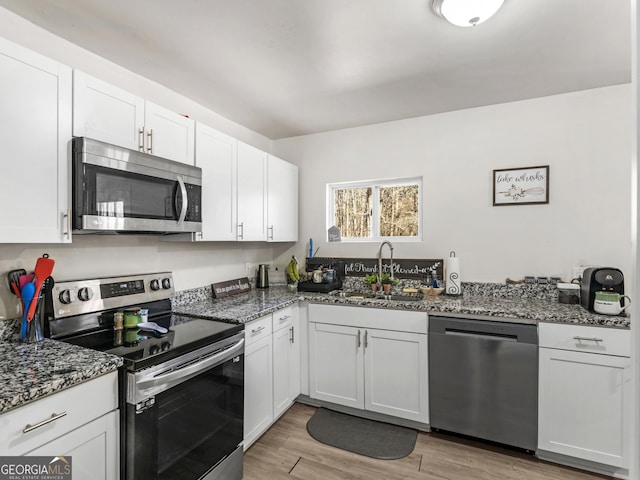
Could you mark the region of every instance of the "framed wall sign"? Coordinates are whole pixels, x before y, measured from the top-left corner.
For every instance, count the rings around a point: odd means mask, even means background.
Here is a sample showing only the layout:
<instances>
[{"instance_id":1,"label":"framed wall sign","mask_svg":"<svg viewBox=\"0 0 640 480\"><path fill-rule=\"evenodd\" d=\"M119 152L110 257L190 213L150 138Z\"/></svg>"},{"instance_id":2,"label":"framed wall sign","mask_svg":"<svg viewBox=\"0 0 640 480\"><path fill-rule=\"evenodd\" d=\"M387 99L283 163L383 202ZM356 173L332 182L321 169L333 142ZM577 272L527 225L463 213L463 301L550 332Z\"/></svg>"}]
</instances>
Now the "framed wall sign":
<instances>
[{"instance_id":1,"label":"framed wall sign","mask_svg":"<svg viewBox=\"0 0 640 480\"><path fill-rule=\"evenodd\" d=\"M549 165L545 166L530 167L522 168L493 170L493 206L516 205L549 204Z\"/></svg>"}]
</instances>

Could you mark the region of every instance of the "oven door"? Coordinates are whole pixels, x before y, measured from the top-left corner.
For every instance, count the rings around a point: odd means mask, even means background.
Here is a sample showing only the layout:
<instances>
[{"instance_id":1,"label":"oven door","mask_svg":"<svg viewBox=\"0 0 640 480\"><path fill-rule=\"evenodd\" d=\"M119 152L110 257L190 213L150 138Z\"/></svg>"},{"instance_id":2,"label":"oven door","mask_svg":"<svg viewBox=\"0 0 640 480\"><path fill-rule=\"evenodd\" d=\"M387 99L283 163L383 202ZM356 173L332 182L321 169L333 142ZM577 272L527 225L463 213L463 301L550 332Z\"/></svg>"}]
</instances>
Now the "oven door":
<instances>
[{"instance_id":1,"label":"oven door","mask_svg":"<svg viewBox=\"0 0 640 480\"><path fill-rule=\"evenodd\" d=\"M112 231L117 232L201 232L201 170L196 167L82 138L74 140L73 184L73 228L78 232Z\"/></svg>"},{"instance_id":2,"label":"oven door","mask_svg":"<svg viewBox=\"0 0 640 480\"><path fill-rule=\"evenodd\" d=\"M227 458L240 456L238 479L242 478L241 461L243 426L244 384L244 344L243 333L229 339L138 373L128 373L125 431L123 436L126 479L187 480L217 478L216 470L230 471L225 465Z\"/></svg>"}]
</instances>

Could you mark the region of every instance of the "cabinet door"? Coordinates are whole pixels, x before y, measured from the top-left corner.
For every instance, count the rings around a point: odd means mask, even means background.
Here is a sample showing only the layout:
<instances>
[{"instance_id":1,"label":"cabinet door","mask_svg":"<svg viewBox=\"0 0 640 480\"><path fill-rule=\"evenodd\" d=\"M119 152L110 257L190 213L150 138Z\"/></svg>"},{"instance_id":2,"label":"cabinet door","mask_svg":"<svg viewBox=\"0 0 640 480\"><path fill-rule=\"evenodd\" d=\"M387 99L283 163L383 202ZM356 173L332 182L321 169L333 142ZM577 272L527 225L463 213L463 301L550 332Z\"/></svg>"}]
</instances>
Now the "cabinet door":
<instances>
[{"instance_id":1,"label":"cabinet door","mask_svg":"<svg viewBox=\"0 0 640 480\"><path fill-rule=\"evenodd\" d=\"M147 153L194 166L195 124L193 120L153 103L145 101L145 147Z\"/></svg>"},{"instance_id":2,"label":"cabinet door","mask_svg":"<svg viewBox=\"0 0 640 480\"><path fill-rule=\"evenodd\" d=\"M298 167L274 156L268 155L267 207L268 241L279 242L298 241Z\"/></svg>"},{"instance_id":3,"label":"cabinet door","mask_svg":"<svg viewBox=\"0 0 640 480\"><path fill-rule=\"evenodd\" d=\"M289 378L290 396L292 400L295 400L301 392L301 337L300 330L299 307L296 305L292 307L292 314L293 318L291 328L291 361L289 365Z\"/></svg>"},{"instance_id":4,"label":"cabinet door","mask_svg":"<svg viewBox=\"0 0 640 480\"><path fill-rule=\"evenodd\" d=\"M206 240L232 241L236 240L237 213L236 195L237 169L237 140L202 124L198 123L196 127L196 165L202 169L202 201L203 205L202 214L203 225L201 234L196 234L196 240Z\"/></svg>"},{"instance_id":5,"label":"cabinet door","mask_svg":"<svg viewBox=\"0 0 640 480\"><path fill-rule=\"evenodd\" d=\"M283 328L273 333L273 387L274 409L274 418L276 418L285 411L293 402L291 395L292 390L291 386L290 367L293 361L293 356L291 338L292 332L291 327Z\"/></svg>"},{"instance_id":6,"label":"cabinet door","mask_svg":"<svg viewBox=\"0 0 640 480\"><path fill-rule=\"evenodd\" d=\"M313 398L347 406L364 409L364 376L363 369L362 338L364 330L350 327L317 323L312 323L310 327L310 396Z\"/></svg>"},{"instance_id":7,"label":"cabinet door","mask_svg":"<svg viewBox=\"0 0 640 480\"><path fill-rule=\"evenodd\" d=\"M273 423L273 397L272 358L272 339L269 335L247 346L245 352L244 429L244 451Z\"/></svg>"},{"instance_id":8,"label":"cabinet door","mask_svg":"<svg viewBox=\"0 0 640 480\"><path fill-rule=\"evenodd\" d=\"M266 176L267 154L262 151L242 142L238 142L237 209L238 230L237 237L238 241L263 241L267 240L266 227L266 204L265 200L266 190Z\"/></svg>"},{"instance_id":9,"label":"cabinet door","mask_svg":"<svg viewBox=\"0 0 640 480\"><path fill-rule=\"evenodd\" d=\"M70 220L70 176L69 165L71 130L71 118L72 72L70 68L3 39L0 39L0 95L2 106L0 110L0 150L2 154L2 185L0 197L3 207L0 211L0 243L63 243L71 241Z\"/></svg>"},{"instance_id":10,"label":"cabinet door","mask_svg":"<svg viewBox=\"0 0 640 480\"><path fill-rule=\"evenodd\" d=\"M86 137L135 150L144 150L144 145L143 131L144 127L144 99L77 70L73 71L73 135L79 137Z\"/></svg>"},{"instance_id":11,"label":"cabinet door","mask_svg":"<svg viewBox=\"0 0 640 480\"><path fill-rule=\"evenodd\" d=\"M364 335L365 409L402 418L428 423L428 374L427 335L402 332L366 329Z\"/></svg>"},{"instance_id":12,"label":"cabinet door","mask_svg":"<svg viewBox=\"0 0 640 480\"><path fill-rule=\"evenodd\" d=\"M616 467L627 468L630 437L628 428L630 387L630 358L624 357L539 348L539 426L538 431L539 449L557 453Z\"/></svg>"},{"instance_id":13,"label":"cabinet door","mask_svg":"<svg viewBox=\"0 0 640 480\"><path fill-rule=\"evenodd\" d=\"M26 454L28 456L72 456L72 472L73 478L103 480L117 480L119 476L119 411L115 410L101 417Z\"/></svg>"}]
</instances>

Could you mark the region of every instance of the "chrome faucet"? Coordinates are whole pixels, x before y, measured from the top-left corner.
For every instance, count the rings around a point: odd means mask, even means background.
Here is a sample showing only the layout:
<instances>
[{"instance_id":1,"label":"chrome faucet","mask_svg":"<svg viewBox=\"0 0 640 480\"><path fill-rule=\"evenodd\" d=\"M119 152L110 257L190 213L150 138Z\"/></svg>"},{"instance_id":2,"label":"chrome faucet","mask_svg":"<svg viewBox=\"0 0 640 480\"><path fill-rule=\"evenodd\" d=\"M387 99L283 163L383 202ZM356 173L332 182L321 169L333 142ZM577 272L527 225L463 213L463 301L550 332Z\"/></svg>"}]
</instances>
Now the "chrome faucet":
<instances>
[{"instance_id":1,"label":"chrome faucet","mask_svg":"<svg viewBox=\"0 0 640 480\"><path fill-rule=\"evenodd\" d=\"M382 283L381 279L382 275L382 249L385 244L389 246L390 252L390 277L392 281L394 279L393 272L393 245L388 241L383 241L380 246L378 254L378 282L377 280L378 289L382 289Z\"/></svg>"}]
</instances>

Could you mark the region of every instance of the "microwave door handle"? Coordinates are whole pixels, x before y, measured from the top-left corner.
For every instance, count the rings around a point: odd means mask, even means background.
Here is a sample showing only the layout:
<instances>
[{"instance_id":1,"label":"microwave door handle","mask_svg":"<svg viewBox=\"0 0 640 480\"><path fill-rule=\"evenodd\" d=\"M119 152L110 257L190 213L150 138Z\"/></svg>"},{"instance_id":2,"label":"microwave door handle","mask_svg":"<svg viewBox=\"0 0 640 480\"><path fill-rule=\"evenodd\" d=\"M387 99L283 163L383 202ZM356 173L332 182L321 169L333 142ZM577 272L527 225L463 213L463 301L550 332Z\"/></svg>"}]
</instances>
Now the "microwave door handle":
<instances>
[{"instance_id":1,"label":"microwave door handle","mask_svg":"<svg viewBox=\"0 0 640 480\"><path fill-rule=\"evenodd\" d=\"M180 187L182 202L182 206L180 214L178 220L178 224L182 224L186 217L188 205L188 199L187 190L182 176L178 175L177 177L177 181ZM176 194L176 205L177 203L177 196ZM176 207L177 210L177 204Z\"/></svg>"}]
</instances>

